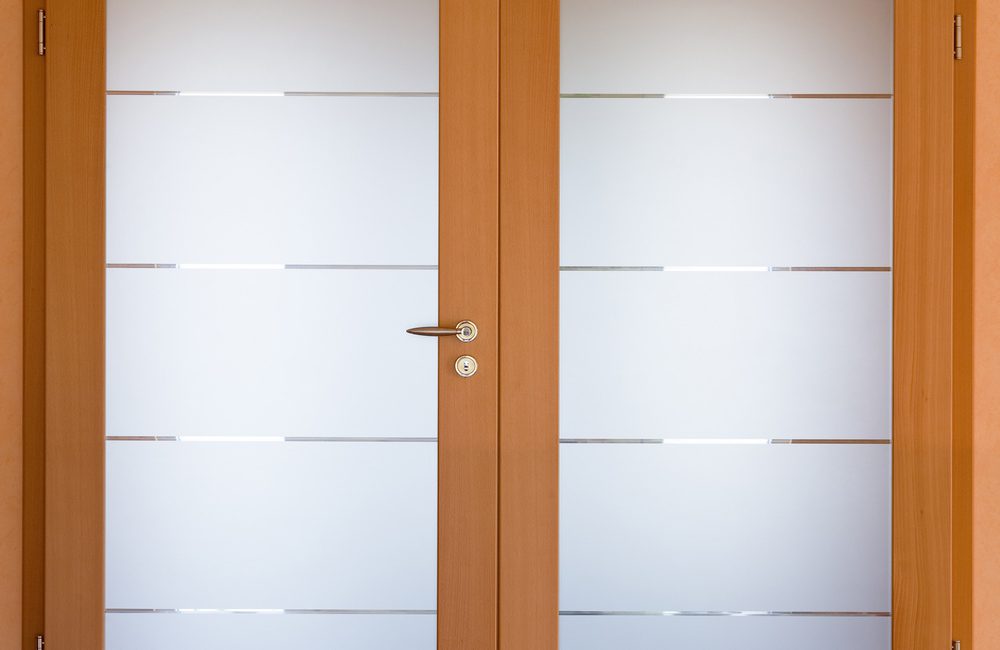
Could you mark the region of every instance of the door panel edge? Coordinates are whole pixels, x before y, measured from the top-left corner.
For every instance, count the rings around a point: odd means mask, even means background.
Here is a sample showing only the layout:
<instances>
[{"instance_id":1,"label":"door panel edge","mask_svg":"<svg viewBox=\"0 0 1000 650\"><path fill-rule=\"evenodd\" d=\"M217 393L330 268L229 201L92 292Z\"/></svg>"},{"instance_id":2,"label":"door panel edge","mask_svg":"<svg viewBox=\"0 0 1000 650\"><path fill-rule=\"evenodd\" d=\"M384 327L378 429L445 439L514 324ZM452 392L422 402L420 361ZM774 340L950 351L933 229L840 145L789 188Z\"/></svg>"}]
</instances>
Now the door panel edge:
<instances>
[{"instance_id":1,"label":"door panel edge","mask_svg":"<svg viewBox=\"0 0 1000 650\"><path fill-rule=\"evenodd\" d=\"M895 162L893 392L893 646L899 649L929 650L951 646L951 637L952 280L953 152L953 84L952 31L953 5L949 1L895 2Z\"/></svg>"}]
</instances>

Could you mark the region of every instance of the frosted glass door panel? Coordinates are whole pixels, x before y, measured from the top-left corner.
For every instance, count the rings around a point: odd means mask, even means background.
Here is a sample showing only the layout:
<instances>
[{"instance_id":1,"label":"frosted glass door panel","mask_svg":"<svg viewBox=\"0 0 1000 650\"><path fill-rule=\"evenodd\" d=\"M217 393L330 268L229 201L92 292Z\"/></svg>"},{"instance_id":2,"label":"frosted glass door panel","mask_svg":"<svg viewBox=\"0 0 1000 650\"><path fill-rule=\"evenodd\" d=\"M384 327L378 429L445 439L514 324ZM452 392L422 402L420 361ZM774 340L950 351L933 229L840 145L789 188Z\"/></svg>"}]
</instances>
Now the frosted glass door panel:
<instances>
[{"instance_id":1,"label":"frosted glass door panel","mask_svg":"<svg viewBox=\"0 0 1000 650\"><path fill-rule=\"evenodd\" d=\"M113 262L176 262L433 265L437 263L437 98L431 97L219 97L113 96L108 98L108 261Z\"/></svg>"},{"instance_id":2,"label":"frosted glass door panel","mask_svg":"<svg viewBox=\"0 0 1000 650\"><path fill-rule=\"evenodd\" d=\"M247 270L129 269L108 270L107 357L107 430L111 436L183 436L436 437L437 425L437 347L432 340L413 339L404 332L408 326L436 321L436 271L312 269Z\"/></svg>"},{"instance_id":3,"label":"frosted glass door panel","mask_svg":"<svg viewBox=\"0 0 1000 650\"><path fill-rule=\"evenodd\" d=\"M561 4L561 88L566 93L892 93L892 4L884 0L739 0L564 0Z\"/></svg>"},{"instance_id":4,"label":"frosted glass door panel","mask_svg":"<svg viewBox=\"0 0 1000 650\"><path fill-rule=\"evenodd\" d=\"M147 614L113 614L108 616L106 626L107 648L111 650L216 650L234 648L241 650L269 650L315 646L317 639L323 639L325 644L318 647L340 650L357 650L419 648L433 649L436 645L435 617L428 615L378 615L372 614L319 616L308 613L280 615L248 616L237 614L196 613L171 615Z\"/></svg>"},{"instance_id":5,"label":"frosted glass door panel","mask_svg":"<svg viewBox=\"0 0 1000 650\"><path fill-rule=\"evenodd\" d=\"M882 444L822 445L737 445L563 444L561 452L561 611L593 610L615 612L681 611L888 612L890 604L890 446Z\"/></svg>"},{"instance_id":6,"label":"frosted glass door panel","mask_svg":"<svg viewBox=\"0 0 1000 650\"><path fill-rule=\"evenodd\" d=\"M884 272L750 272L564 271L561 275L561 438L889 438L891 412L891 276Z\"/></svg>"},{"instance_id":7,"label":"frosted glass door panel","mask_svg":"<svg viewBox=\"0 0 1000 650\"><path fill-rule=\"evenodd\" d=\"M436 444L424 442L398 443L376 442L229 443L139 442L108 442L107 505L107 609L320 609L435 610L436 501Z\"/></svg>"},{"instance_id":8,"label":"frosted glass door panel","mask_svg":"<svg viewBox=\"0 0 1000 650\"><path fill-rule=\"evenodd\" d=\"M334 648L346 650L431 650L436 647L437 553L437 341L407 336L406 328L438 322L438 3L434 0L109 0L107 7L106 536L106 649L115 650Z\"/></svg>"},{"instance_id":9,"label":"frosted glass door panel","mask_svg":"<svg viewBox=\"0 0 1000 650\"><path fill-rule=\"evenodd\" d=\"M702 650L887 650L891 645L893 94L893 9L890 0L565 0L561 3L560 354L560 650L695 648Z\"/></svg>"},{"instance_id":10,"label":"frosted glass door panel","mask_svg":"<svg viewBox=\"0 0 1000 650\"><path fill-rule=\"evenodd\" d=\"M307 0L108 0L108 85L111 90L235 91L437 91L438 62L438 3L434 0L337 0L326 2Z\"/></svg>"},{"instance_id":11,"label":"frosted glass door panel","mask_svg":"<svg viewBox=\"0 0 1000 650\"><path fill-rule=\"evenodd\" d=\"M892 191L891 99L792 100L726 99L562 99L562 179L561 222L563 265L654 265L891 266Z\"/></svg>"},{"instance_id":12,"label":"frosted glass door panel","mask_svg":"<svg viewBox=\"0 0 1000 650\"><path fill-rule=\"evenodd\" d=\"M866 617L846 618L741 616L737 617L613 616L592 617L564 616L560 622L560 647L566 650L607 650L611 648L627 648L631 650L666 650L671 648L701 650L883 650L890 646L891 622L888 617Z\"/></svg>"}]
</instances>

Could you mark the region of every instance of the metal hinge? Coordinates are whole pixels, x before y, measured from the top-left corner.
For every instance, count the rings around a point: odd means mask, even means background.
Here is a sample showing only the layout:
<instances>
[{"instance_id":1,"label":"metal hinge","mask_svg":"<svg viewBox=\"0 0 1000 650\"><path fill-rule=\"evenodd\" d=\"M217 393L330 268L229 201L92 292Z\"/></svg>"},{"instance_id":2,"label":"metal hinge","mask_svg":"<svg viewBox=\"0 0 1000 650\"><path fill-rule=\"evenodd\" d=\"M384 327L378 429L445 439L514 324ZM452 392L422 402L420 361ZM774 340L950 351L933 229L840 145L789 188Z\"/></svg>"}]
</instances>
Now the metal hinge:
<instances>
[{"instance_id":1,"label":"metal hinge","mask_svg":"<svg viewBox=\"0 0 1000 650\"><path fill-rule=\"evenodd\" d=\"M36 650L44 650L44 644L45 646L44 638L41 634L36 637Z\"/></svg>"},{"instance_id":2,"label":"metal hinge","mask_svg":"<svg viewBox=\"0 0 1000 650\"><path fill-rule=\"evenodd\" d=\"M962 18L962 15L954 15L954 58L960 61L963 57Z\"/></svg>"},{"instance_id":3,"label":"metal hinge","mask_svg":"<svg viewBox=\"0 0 1000 650\"><path fill-rule=\"evenodd\" d=\"M952 649L953 650L961 650L961 644L960 640L953 640L951 645Z\"/></svg>"},{"instance_id":4,"label":"metal hinge","mask_svg":"<svg viewBox=\"0 0 1000 650\"><path fill-rule=\"evenodd\" d=\"M38 31L37 54L41 56L44 56L46 52L46 13L44 9L38 9Z\"/></svg>"}]
</instances>

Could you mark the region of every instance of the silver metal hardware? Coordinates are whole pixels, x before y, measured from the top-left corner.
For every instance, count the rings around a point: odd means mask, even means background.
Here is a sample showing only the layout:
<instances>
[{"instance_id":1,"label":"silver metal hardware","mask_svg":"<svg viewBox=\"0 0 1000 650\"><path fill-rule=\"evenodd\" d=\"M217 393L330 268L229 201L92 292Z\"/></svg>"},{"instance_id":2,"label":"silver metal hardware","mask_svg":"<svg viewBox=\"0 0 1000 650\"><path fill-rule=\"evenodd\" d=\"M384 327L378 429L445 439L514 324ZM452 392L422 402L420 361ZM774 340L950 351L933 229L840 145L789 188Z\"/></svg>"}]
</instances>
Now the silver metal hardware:
<instances>
[{"instance_id":1,"label":"silver metal hardware","mask_svg":"<svg viewBox=\"0 0 1000 650\"><path fill-rule=\"evenodd\" d=\"M46 13L44 9L39 9L37 13L38 19L38 31L37 54L43 56L46 52L45 24L46 18Z\"/></svg>"},{"instance_id":2,"label":"silver metal hardware","mask_svg":"<svg viewBox=\"0 0 1000 650\"><path fill-rule=\"evenodd\" d=\"M963 57L963 45L962 22L962 15L959 14L954 16L954 58L960 61Z\"/></svg>"},{"instance_id":3,"label":"silver metal hardware","mask_svg":"<svg viewBox=\"0 0 1000 650\"><path fill-rule=\"evenodd\" d=\"M961 644L960 640L953 640L952 643L952 650L961 650Z\"/></svg>"},{"instance_id":4,"label":"silver metal hardware","mask_svg":"<svg viewBox=\"0 0 1000 650\"><path fill-rule=\"evenodd\" d=\"M457 358L455 365L456 372L461 376L467 378L472 376L477 372L478 364L475 358L467 355Z\"/></svg>"},{"instance_id":5,"label":"silver metal hardware","mask_svg":"<svg viewBox=\"0 0 1000 650\"><path fill-rule=\"evenodd\" d=\"M44 637L42 635L38 635L37 637L36 635L36 650L43 650L45 645L44 641Z\"/></svg>"},{"instance_id":6,"label":"silver metal hardware","mask_svg":"<svg viewBox=\"0 0 1000 650\"><path fill-rule=\"evenodd\" d=\"M432 327L421 327L406 329L407 333L422 336L434 336L438 337L449 336L456 336L461 342L466 343L473 341L478 336L478 330L476 325L470 321L460 321L454 328Z\"/></svg>"}]
</instances>

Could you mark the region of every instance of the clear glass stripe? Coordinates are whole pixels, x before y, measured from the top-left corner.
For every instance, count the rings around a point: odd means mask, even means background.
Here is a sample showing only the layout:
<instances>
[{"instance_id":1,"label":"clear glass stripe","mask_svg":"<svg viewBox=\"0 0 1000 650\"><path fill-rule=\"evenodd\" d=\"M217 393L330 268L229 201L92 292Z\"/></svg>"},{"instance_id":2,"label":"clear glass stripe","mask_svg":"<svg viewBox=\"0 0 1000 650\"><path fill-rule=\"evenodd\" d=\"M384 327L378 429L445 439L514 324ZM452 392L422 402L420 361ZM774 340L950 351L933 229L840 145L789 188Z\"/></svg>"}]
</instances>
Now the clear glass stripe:
<instances>
[{"instance_id":1,"label":"clear glass stripe","mask_svg":"<svg viewBox=\"0 0 1000 650\"><path fill-rule=\"evenodd\" d=\"M757 93L725 94L721 93L709 94L655 93L564 93L559 96L563 99L689 99L823 99L892 99L893 95L888 93Z\"/></svg>"},{"instance_id":2,"label":"clear glass stripe","mask_svg":"<svg viewBox=\"0 0 1000 650\"><path fill-rule=\"evenodd\" d=\"M572 272L577 271L637 271L660 272L891 272L891 267L885 266L767 266L761 265L749 266L590 266L577 265L579 266L560 266L560 271Z\"/></svg>"},{"instance_id":3,"label":"clear glass stripe","mask_svg":"<svg viewBox=\"0 0 1000 650\"><path fill-rule=\"evenodd\" d=\"M193 91L171 90L107 90L106 96L169 96L192 97L354 97L422 97L435 98L439 96L438 92L384 91Z\"/></svg>"},{"instance_id":4,"label":"clear glass stripe","mask_svg":"<svg viewBox=\"0 0 1000 650\"><path fill-rule=\"evenodd\" d=\"M164 442L225 443L260 442L390 442L423 443L436 443L438 439L434 437L391 437L337 436L308 437L304 436L209 436L205 435L155 436L106 436L105 440L111 442Z\"/></svg>"},{"instance_id":5,"label":"clear glass stripe","mask_svg":"<svg viewBox=\"0 0 1000 650\"><path fill-rule=\"evenodd\" d=\"M560 438L560 444L651 444L674 445L781 445L798 444L821 445L848 445L852 444L869 445L891 445L891 439L865 439L845 438L829 439L781 438Z\"/></svg>"},{"instance_id":6,"label":"clear glass stripe","mask_svg":"<svg viewBox=\"0 0 1000 650\"><path fill-rule=\"evenodd\" d=\"M434 271L438 270L438 265L346 264L291 264L269 263L122 263L107 263L106 269L165 269L188 270L427 270Z\"/></svg>"},{"instance_id":7,"label":"clear glass stripe","mask_svg":"<svg viewBox=\"0 0 1000 650\"><path fill-rule=\"evenodd\" d=\"M807 611L684 611L680 610L666 611L645 610L627 611L578 610L565 610L559 612L561 616L662 616L666 617L677 616L706 617L748 617L755 616L790 617L891 617L891 612Z\"/></svg>"},{"instance_id":8,"label":"clear glass stripe","mask_svg":"<svg viewBox=\"0 0 1000 650\"><path fill-rule=\"evenodd\" d=\"M437 610L409 609L214 609L126 608L107 608L105 614L231 614L244 615L248 614L271 615L412 615L435 615Z\"/></svg>"}]
</instances>

